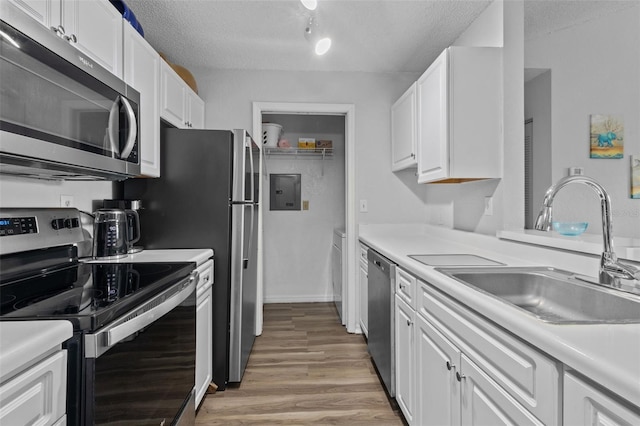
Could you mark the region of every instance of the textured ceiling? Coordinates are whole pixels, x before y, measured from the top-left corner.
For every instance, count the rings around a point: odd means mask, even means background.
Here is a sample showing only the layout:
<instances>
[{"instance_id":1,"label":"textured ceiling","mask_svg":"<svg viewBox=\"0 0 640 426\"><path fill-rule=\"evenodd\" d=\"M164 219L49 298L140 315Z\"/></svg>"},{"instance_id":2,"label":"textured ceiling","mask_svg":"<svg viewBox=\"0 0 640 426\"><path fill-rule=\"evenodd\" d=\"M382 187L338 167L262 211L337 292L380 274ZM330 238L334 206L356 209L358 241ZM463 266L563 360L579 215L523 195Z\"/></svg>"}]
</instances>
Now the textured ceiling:
<instances>
[{"instance_id":1,"label":"textured ceiling","mask_svg":"<svg viewBox=\"0 0 640 426\"><path fill-rule=\"evenodd\" d=\"M304 29L311 13L302 6L299 0L125 0L145 30L145 37L154 48L166 54L170 61L191 68L311 71L422 72L444 48L450 45L492 1L480 0L319 0L317 10L313 13L321 29L331 36L334 45L326 56L316 56L304 36ZM596 17L605 8L621 8L639 0L612 1L568 0L526 0L525 5L525 29L527 38Z\"/></svg>"}]
</instances>

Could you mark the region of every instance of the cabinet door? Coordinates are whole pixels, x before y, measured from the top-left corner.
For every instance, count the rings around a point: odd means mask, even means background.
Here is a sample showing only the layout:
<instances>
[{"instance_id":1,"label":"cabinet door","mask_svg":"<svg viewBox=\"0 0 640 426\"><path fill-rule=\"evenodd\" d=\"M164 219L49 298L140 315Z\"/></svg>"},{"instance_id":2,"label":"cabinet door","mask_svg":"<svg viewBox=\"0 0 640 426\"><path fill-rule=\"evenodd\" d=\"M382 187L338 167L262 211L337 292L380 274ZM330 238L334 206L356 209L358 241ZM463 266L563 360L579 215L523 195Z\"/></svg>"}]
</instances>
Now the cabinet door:
<instances>
[{"instance_id":1,"label":"cabinet door","mask_svg":"<svg viewBox=\"0 0 640 426\"><path fill-rule=\"evenodd\" d=\"M415 166L417 162L416 157L416 82L391 106L391 127L392 137L391 141L392 151L392 171L396 171Z\"/></svg>"},{"instance_id":2,"label":"cabinet door","mask_svg":"<svg viewBox=\"0 0 640 426\"><path fill-rule=\"evenodd\" d=\"M364 335L368 337L368 277L367 268L360 263L359 274L360 300L359 308L360 310L360 324Z\"/></svg>"},{"instance_id":3,"label":"cabinet door","mask_svg":"<svg viewBox=\"0 0 640 426\"><path fill-rule=\"evenodd\" d=\"M449 173L449 137L448 114L448 48L440 55L417 81L417 126L418 182L423 183L448 177Z\"/></svg>"},{"instance_id":4,"label":"cabinet door","mask_svg":"<svg viewBox=\"0 0 640 426\"><path fill-rule=\"evenodd\" d=\"M544 424L523 407L467 357L462 353L461 358L461 376L457 378L462 383L461 406L462 425L490 425L494 426L505 425L516 425L523 426L528 425L543 426Z\"/></svg>"},{"instance_id":5,"label":"cabinet door","mask_svg":"<svg viewBox=\"0 0 640 426\"><path fill-rule=\"evenodd\" d=\"M160 116L168 122L178 128L186 128L186 118L185 111L186 107L185 100L185 95L186 85L176 72L163 60L160 60Z\"/></svg>"},{"instance_id":6,"label":"cabinet door","mask_svg":"<svg viewBox=\"0 0 640 426\"><path fill-rule=\"evenodd\" d=\"M212 378L212 295L212 288L210 286L204 296L199 298L196 310L196 384L196 407L199 405L207 390Z\"/></svg>"},{"instance_id":7,"label":"cabinet door","mask_svg":"<svg viewBox=\"0 0 640 426\"><path fill-rule=\"evenodd\" d=\"M141 93L140 108L141 114L139 118L139 141L141 153L141 174L150 177L158 177L160 173L160 152L159 141L160 125L158 95L159 89L159 55L133 27L127 23L124 28L124 81Z\"/></svg>"},{"instance_id":8,"label":"cabinet door","mask_svg":"<svg viewBox=\"0 0 640 426\"><path fill-rule=\"evenodd\" d=\"M205 108L204 101L194 92L189 88L185 88L186 99L187 105L187 127L197 129L204 129L204 122Z\"/></svg>"},{"instance_id":9,"label":"cabinet door","mask_svg":"<svg viewBox=\"0 0 640 426\"><path fill-rule=\"evenodd\" d=\"M48 28L60 26L61 0L8 0L41 24Z\"/></svg>"},{"instance_id":10,"label":"cabinet door","mask_svg":"<svg viewBox=\"0 0 640 426\"><path fill-rule=\"evenodd\" d=\"M409 307L409 305L396 295L395 298L395 357L396 379L396 399L409 425L414 424L414 396L415 392L414 341L415 311Z\"/></svg>"},{"instance_id":11,"label":"cabinet door","mask_svg":"<svg viewBox=\"0 0 640 426\"><path fill-rule=\"evenodd\" d=\"M123 22L122 15L106 0L63 0L62 7L62 21L67 37L71 37L70 42L77 48L119 78L123 78L122 61L123 31Z\"/></svg>"},{"instance_id":12,"label":"cabinet door","mask_svg":"<svg viewBox=\"0 0 640 426\"><path fill-rule=\"evenodd\" d=\"M456 379L455 373L459 371L460 363L460 350L422 317L417 314L416 347L416 375L417 379L416 394L416 424L423 426L460 425L460 384Z\"/></svg>"},{"instance_id":13,"label":"cabinet door","mask_svg":"<svg viewBox=\"0 0 640 426\"><path fill-rule=\"evenodd\" d=\"M564 373L564 425L571 426L625 426L640 425L640 407L635 407L635 410L610 396L591 386L585 382L570 374Z\"/></svg>"}]
</instances>

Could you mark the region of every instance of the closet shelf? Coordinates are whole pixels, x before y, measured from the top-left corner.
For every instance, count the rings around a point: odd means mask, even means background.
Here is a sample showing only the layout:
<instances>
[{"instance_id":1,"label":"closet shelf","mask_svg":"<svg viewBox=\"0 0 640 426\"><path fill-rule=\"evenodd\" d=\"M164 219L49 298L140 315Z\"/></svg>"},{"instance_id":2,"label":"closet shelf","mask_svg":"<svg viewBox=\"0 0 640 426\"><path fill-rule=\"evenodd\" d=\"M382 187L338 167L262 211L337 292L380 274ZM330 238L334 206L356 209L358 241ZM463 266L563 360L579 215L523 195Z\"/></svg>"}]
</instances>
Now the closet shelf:
<instances>
[{"instance_id":1,"label":"closet shelf","mask_svg":"<svg viewBox=\"0 0 640 426\"><path fill-rule=\"evenodd\" d=\"M300 158L313 158L318 157L323 159L329 157L333 156L333 148L267 148L263 148L265 156L292 156Z\"/></svg>"}]
</instances>

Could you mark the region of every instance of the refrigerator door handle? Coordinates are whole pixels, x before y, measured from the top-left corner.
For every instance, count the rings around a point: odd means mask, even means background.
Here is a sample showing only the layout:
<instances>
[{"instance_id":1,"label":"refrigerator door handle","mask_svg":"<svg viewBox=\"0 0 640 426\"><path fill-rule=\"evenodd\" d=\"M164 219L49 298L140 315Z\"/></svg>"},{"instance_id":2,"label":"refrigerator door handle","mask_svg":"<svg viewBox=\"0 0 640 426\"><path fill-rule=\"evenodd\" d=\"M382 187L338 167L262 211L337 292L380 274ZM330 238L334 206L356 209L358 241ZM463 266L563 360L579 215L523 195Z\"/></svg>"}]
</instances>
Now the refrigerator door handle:
<instances>
[{"instance_id":1,"label":"refrigerator door handle","mask_svg":"<svg viewBox=\"0 0 640 426\"><path fill-rule=\"evenodd\" d=\"M245 148L249 156L250 170L249 178L250 188L250 197L248 201L254 203L258 201L254 199L255 194L254 181L254 167L253 154L251 146L251 141L248 134L245 139ZM246 186L246 181L245 184Z\"/></svg>"},{"instance_id":2,"label":"refrigerator door handle","mask_svg":"<svg viewBox=\"0 0 640 426\"><path fill-rule=\"evenodd\" d=\"M255 206L251 206L251 220L250 231L247 250L247 258L243 259L243 264L245 270L246 268L247 270L249 261L248 257L251 256L254 231L254 222L255 210Z\"/></svg>"}]
</instances>

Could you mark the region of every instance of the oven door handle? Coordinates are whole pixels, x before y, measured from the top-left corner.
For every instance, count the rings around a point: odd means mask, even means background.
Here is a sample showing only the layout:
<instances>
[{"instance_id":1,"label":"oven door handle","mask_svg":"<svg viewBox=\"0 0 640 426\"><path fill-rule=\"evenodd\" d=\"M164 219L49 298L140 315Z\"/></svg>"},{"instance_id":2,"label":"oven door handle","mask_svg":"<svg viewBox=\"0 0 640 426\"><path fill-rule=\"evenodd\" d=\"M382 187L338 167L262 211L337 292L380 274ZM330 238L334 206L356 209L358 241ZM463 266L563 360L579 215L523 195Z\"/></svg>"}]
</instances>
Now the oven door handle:
<instances>
[{"instance_id":1,"label":"oven door handle","mask_svg":"<svg viewBox=\"0 0 640 426\"><path fill-rule=\"evenodd\" d=\"M97 358L117 344L134 333L143 329L184 302L195 289L196 283L198 279L198 274L195 270L188 279L188 281L182 284L182 288L178 291L166 298L166 291L155 297L144 305L125 315L122 320L119 320L114 324L95 334L85 335L85 357L90 358Z\"/></svg>"}]
</instances>

